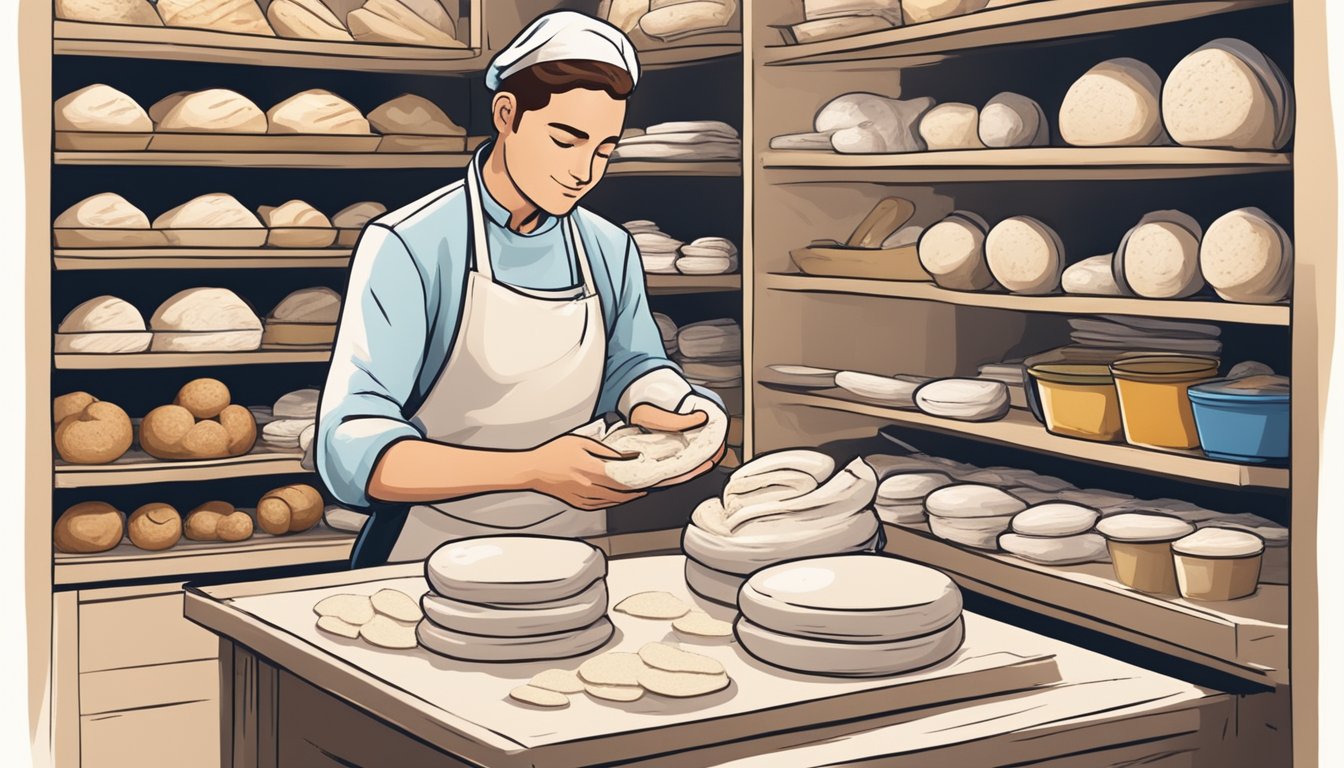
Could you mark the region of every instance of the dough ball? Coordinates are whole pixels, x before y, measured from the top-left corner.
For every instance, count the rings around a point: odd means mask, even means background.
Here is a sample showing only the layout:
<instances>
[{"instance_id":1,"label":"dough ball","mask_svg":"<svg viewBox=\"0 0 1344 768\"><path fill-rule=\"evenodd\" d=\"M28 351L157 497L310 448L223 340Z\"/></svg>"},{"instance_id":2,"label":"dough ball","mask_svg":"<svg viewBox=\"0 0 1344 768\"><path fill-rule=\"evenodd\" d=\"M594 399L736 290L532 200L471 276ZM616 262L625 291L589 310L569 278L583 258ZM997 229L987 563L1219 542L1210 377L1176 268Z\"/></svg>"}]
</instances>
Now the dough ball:
<instances>
[{"instance_id":1,"label":"dough ball","mask_svg":"<svg viewBox=\"0 0 1344 768\"><path fill-rule=\"evenodd\" d=\"M227 386L217 379L209 378L200 378L189 382L180 389L174 403L187 409L196 419L208 419L217 417L231 401L231 396Z\"/></svg>"},{"instance_id":2,"label":"dough ball","mask_svg":"<svg viewBox=\"0 0 1344 768\"><path fill-rule=\"evenodd\" d=\"M217 522L217 535L219 540L230 542L244 541L253 535L253 521L245 512L236 511L231 514L223 516Z\"/></svg>"},{"instance_id":3,"label":"dough ball","mask_svg":"<svg viewBox=\"0 0 1344 768\"><path fill-rule=\"evenodd\" d=\"M199 459L220 458L228 455L229 436L227 430L218 422L210 420L203 420L196 423L182 438L181 447L184 453L189 457Z\"/></svg>"},{"instance_id":4,"label":"dough ball","mask_svg":"<svg viewBox=\"0 0 1344 768\"><path fill-rule=\"evenodd\" d=\"M196 422L195 417L184 407L177 405L164 405L150 411L143 419L140 426L140 445L144 451L154 457L166 459L182 458L187 455L181 443Z\"/></svg>"},{"instance_id":5,"label":"dough ball","mask_svg":"<svg viewBox=\"0 0 1344 768\"><path fill-rule=\"evenodd\" d=\"M148 551L157 551L167 549L173 546L180 540L182 533L182 520L176 509L166 503L149 503L138 508L131 514L127 527L127 533L132 543L139 548Z\"/></svg>"},{"instance_id":6,"label":"dough ball","mask_svg":"<svg viewBox=\"0 0 1344 768\"><path fill-rule=\"evenodd\" d=\"M77 413L66 417L56 429L55 440L57 452L64 461L77 464L106 464L120 457L130 448L133 432L129 416L117 405L101 401L94 401Z\"/></svg>"},{"instance_id":7,"label":"dough ball","mask_svg":"<svg viewBox=\"0 0 1344 768\"><path fill-rule=\"evenodd\" d=\"M257 430L255 418L246 407L235 404L231 404L224 407L218 416L219 423L223 426L228 437L227 452L229 456L237 456L247 453L255 444L257 437Z\"/></svg>"},{"instance_id":8,"label":"dough ball","mask_svg":"<svg viewBox=\"0 0 1344 768\"><path fill-rule=\"evenodd\" d=\"M79 414L92 403L97 402L97 398L86 392L78 391L56 397L53 401L53 426L57 426L68 417Z\"/></svg>"},{"instance_id":9,"label":"dough ball","mask_svg":"<svg viewBox=\"0 0 1344 768\"><path fill-rule=\"evenodd\" d=\"M184 526L184 533L187 539L202 541L211 541L218 540L218 524L223 517L231 514L235 511L233 505L223 501L209 501L197 507L187 514Z\"/></svg>"},{"instance_id":10,"label":"dough ball","mask_svg":"<svg viewBox=\"0 0 1344 768\"><path fill-rule=\"evenodd\" d=\"M258 521L264 531L276 535L301 532L313 527L321 518L324 503L321 496L316 489L304 484L296 484L275 489L267 493L259 502L257 507Z\"/></svg>"},{"instance_id":11,"label":"dough ball","mask_svg":"<svg viewBox=\"0 0 1344 768\"><path fill-rule=\"evenodd\" d=\"M58 519L55 525L53 538L56 549L64 553L87 554L106 551L115 547L123 539L124 521L122 513L106 502L91 501L77 504L67 509Z\"/></svg>"}]
</instances>

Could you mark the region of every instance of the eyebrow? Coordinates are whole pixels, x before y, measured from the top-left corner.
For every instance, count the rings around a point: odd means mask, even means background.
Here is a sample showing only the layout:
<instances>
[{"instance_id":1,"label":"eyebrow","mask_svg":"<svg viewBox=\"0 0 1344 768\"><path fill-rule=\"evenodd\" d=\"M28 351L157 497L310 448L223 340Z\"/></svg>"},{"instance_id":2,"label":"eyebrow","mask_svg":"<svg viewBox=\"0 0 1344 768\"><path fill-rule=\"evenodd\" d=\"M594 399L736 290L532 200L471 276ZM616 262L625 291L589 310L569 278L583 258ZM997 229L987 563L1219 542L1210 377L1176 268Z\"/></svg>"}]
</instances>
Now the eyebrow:
<instances>
[{"instance_id":1,"label":"eyebrow","mask_svg":"<svg viewBox=\"0 0 1344 768\"><path fill-rule=\"evenodd\" d=\"M590 138L589 134L577 128L558 122L550 122L549 126L566 131L569 133L582 140L586 140Z\"/></svg>"}]
</instances>

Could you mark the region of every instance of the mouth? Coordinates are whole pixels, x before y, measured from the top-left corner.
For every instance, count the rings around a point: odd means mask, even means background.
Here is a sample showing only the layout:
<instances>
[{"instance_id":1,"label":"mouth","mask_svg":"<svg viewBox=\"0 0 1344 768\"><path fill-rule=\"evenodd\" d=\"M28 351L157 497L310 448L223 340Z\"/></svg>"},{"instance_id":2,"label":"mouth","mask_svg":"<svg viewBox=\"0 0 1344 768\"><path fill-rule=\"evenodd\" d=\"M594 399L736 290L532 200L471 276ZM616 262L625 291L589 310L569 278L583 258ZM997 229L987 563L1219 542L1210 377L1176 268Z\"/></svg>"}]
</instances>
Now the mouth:
<instances>
[{"instance_id":1,"label":"mouth","mask_svg":"<svg viewBox=\"0 0 1344 768\"><path fill-rule=\"evenodd\" d=\"M578 198L583 191L583 187L576 187L570 186L553 177L551 177L554 182L563 189L562 196L569 198Z\"/></svg>"}]
</instances>

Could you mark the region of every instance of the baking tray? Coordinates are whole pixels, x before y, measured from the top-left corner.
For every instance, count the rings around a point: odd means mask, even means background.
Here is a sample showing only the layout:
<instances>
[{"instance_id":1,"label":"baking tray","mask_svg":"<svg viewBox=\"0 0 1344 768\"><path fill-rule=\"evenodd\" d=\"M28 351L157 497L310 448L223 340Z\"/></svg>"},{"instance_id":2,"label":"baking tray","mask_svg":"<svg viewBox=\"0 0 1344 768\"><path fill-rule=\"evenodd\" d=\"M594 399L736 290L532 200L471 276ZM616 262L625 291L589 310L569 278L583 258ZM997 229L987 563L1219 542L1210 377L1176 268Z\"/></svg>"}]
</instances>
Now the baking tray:
<instances>
[{"instance_id":1,"label":"baking tray","mask_svg":"<svg viewBox=\"0 0 1344 768\"><path fill-rule=\"evenodd\" d=\"M381 136L376 152L408 153L464 153L467 148L467 138L463 136L391 134Z\"/></svg>"},{"instance_id":2,"label":"baking tray","mask_svg":"<svg viewBox=\"0 0 1344 768\"><path fill-rule=\"evenodd\" d=\"M364 153L373 152L377 147L381 137L373 135L321 134L261 134L162 132L154 134L148 145L149 151L214 152L311 152Z\"/></svg>"},{"instance_id":3,"label":"baking tray","mask_svg":"<svg viewBox=\"0 0 1344 768\"><path fill-rule=\"evenodd\" d=\"M332 246L335 242L337 237L337 229L330 227L273 227L268 230L266 242L267 247L284 248L324 248Z\"/></svg>"},{"instance_id":4,"label":"baking tray","mask_svg":"<svg viewBox=\"0 0 1344 768\"><path fill-rule=\"evenodd\" d=\"M870 249L823 245L806 247L792 250L790 254L795 265L805 274L816 276L874 279L908 282L929 282L933 279L920 265L916 246L912 245L894 248Z\"/></svg>"},{"instance_id":5,"label":"baking tray","mask_svg":"<svg viewBox=\"0 0 1344 768\"><path fill-rule=\"evenodd\" d=\"M325 323L302 323L269 321L265 323L261 345L261 349L288 348L329 348L334 342L337 325Z\"/></svg>"},{"instance_id":6,"label":"baking tray","mask_svg":"<svg viewBox=\"0 0 1344 768\"><path fill-rule=\"evenodd\" d=\"M259 248L265 244L269 230L263 227L249 227L247 228L167 228L154 230L163 234L168 245L187 247L250 248Z\"/></svg>"},{"instance_id":7,"label":"baking tray","mask_svg":"<svg viewBox=\"0 0 1344 768\"><path fill-rule=\"evenodd\" d=\"M57 130L54 139L54 149L58 151L143 151L150 144L153 134L136 132L90 131L61 131Z\"/></svg>"}]
</instances>

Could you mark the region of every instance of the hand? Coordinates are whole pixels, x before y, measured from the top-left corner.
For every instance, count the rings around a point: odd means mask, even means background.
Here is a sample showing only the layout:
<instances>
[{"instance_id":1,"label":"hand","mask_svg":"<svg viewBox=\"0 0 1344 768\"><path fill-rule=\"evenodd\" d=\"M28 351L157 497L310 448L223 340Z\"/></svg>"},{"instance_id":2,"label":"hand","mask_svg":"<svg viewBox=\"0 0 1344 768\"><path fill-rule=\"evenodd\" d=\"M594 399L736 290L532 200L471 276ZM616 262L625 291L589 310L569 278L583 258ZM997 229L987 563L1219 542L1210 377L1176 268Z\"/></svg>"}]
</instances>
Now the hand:
<instances>
[{"instance_id":1,"label":"hand","mask_svg":"<svg viewBox=\"0 0 1344 768\"><path fill-rule=\"evenodd\" d=\"M683 432L703 426L709 419L708 413L702 410L694 410L686 414L675 413L647 403L642 403L633 408L630 415L630 424L652 431L673 432ZM684 483L709 471L722 459L726 452L726 443L721 443L713 457L686 473L660 482L652 487L666 487Z\"/></svg>"},{"instance_id":2,"label":"hand","mask_svg":"<svg viewBox=\"0 0 1344 768\"><path fill-rule=\"evenodd\" d=\"M565 434L522 454L527 465L525 469L530 480L527 489L547 495L573 507L591 511L615 506L645 496L645 491L630 488L608 478L604 465L610 461L622 461L630 458L597 441L576 435Z\"/></svg>"}]
</instances>

